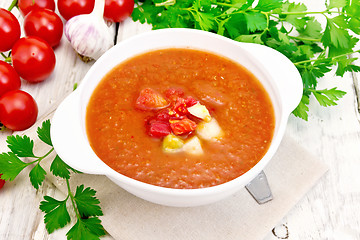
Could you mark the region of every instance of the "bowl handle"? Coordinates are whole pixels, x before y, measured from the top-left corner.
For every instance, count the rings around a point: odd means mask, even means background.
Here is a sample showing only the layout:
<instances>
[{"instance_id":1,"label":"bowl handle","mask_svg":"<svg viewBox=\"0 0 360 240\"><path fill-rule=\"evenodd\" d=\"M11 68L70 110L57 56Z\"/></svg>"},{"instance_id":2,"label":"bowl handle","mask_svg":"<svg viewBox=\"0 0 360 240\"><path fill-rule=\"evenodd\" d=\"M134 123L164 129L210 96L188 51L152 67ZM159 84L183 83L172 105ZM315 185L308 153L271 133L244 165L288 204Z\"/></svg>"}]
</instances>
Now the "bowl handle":
<instances>
[{"instance_id":1,"label":"bowl handle","mask_svg":"<svg viewBox=\"0 0 360 240\"><path fill-rule=\"evenodd\" d=\"M78 91L73 91L59 106L53 115L50 131L52 142L56 152L63 161L73 168L82 172L92 174L105 174L108 170L108 166L97 158L96 154L92 150L84 136L80 122L80 117L79 96Z\"/></svg>"},{"instance_id":2,"label":"bowl handle","mask_svg":"<svg viewBox=\"0 0 360 240\"><path fill-rule=\"evenodd\" d=\"M263 45L251 43L240 43L244 49L252 53L252 54L265 68L268 72L273 78L276 84L282 99L282 103L284 104L284 108L285 112L289 115L298 105L302 97L303 93L303 84L301 76L295 66L286 56L279 52L269 47Z\"/></svg>"}]
</instances>

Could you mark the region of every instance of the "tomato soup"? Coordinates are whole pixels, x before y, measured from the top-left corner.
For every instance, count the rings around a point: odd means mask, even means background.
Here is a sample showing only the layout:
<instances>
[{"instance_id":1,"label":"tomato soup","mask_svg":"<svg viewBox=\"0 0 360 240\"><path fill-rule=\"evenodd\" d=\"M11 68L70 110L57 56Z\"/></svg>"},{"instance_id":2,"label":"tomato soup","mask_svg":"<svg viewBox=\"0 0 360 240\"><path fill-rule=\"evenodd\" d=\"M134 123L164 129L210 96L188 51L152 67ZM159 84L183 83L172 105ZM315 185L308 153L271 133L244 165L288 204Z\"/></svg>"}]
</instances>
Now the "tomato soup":
<instances>
[{"instance_id":1,"label":"tomato soup","mask_svg":"<svg viewBox=\"0 0 360 240\"><path fill-rule=\"evenodd\" d=\"M101 81L94 91L87 106L86 119L87 135L91 146L100 159L117 172L137 180L162 187L191 189L209 187L224 183L239 177L251 168L263 157L270 145L275 127L274 110L269 96L259 81L246 69L232 60L207 52L188 49L171 48L149 52L131 58L112 69Z\"/></svg>"}]
</instances>

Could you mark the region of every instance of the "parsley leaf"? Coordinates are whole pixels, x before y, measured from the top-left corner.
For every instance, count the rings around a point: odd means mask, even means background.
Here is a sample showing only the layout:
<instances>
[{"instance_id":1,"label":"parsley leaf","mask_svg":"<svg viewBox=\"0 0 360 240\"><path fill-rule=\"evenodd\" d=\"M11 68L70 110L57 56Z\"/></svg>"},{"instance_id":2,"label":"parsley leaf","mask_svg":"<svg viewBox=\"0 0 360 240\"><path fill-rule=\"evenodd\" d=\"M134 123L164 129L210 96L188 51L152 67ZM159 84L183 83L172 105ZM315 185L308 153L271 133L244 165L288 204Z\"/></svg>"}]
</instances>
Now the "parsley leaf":
<instances>
[{"instance_id":1,"label":"parsley leaf","mask_svg":"<svg viewBox=\"0 0 360 240\"><path fill-rule=\"evenodd\" d=\"M57 154L50 167L50 171L56 176L66 179L68 194L66 198L62 201L57 200L49 196L44 196L44 200L40 204L39 209L45 213L44 220L47 231L51 233L57 229L61 228L70 223L71 219L67 207L67 202L70 198L72 206L77 218L77 222L67 234L69 239L99 239L99 237L105 235L105 231L98 216L104 215L99 205L100 201L95 197L96 191L90 188L86 188L82 185L77 187L75 195L72 194L69 181L70 177L70 171L81 173L72 168L62 161ZM37 130L38 136L41 141L52 147L47 153L39 157L33 154L34 142L27 136L8 136L7 142L11 152L0 154L0 179L13 181L23 169L30 165L35 164L29 174L30 181L35 189L39 189L44 180L47 173L40 165L41 161L47 158L54 151L50 136L50 129L51 125L49 120L45 120ZM28 163L23 162L20 157L34 158L34 160Z\"/></svg>"},{"instance_id":2,"label":"parsley leaf","mask_svg":"<svg viewBox=\"0 0 360 240\"><path fill-rule=\"evenodd\" d=\"M320 23L313 17L311 17L307 22L307 23L303 30L299 29L298 30L301 36L305 36L310 38L319 39L320 39L322 34L321 35L322 28Z\"/></svg>"},{"instance_id":3,"label":"parsley leaf","mask_svg":"<svg viewBox=\"0 0 360 240\"><path fill-rule=\"evenodd\" d=\"M52 172L54 176L57 176L65 179L69 179L70 177L70 170L76 173L80 173L80 172L68 166L57 154L50 167L50 171Z\"/></svg>"},{"instance_id":4,"label":"parsley leaf","mask_svg":"<svg viewBox=\"0 0 360 240\"><path fill-rule=\"evenodd\" d=\"M279 8L281 8L283 3L283 0L259 0L259 1L255 8L257 10L264 11L264 12L273 10Z\"/></svg>"},{"instance_id":5,"label":"parsley leaf","mask_svg":"<svg viewBox=\"0 0 360 240\"><path fill-rule=\"evenodd\" d=\"M254 32L263 30L267 28L267 20L265 15L257 12L250 12L245 14L246 24L247 22L247 28L250 32Z\"/></svg>"},{"instance_id":6,"label":"parsley leaf","mask_svg":"<svg viewBox=\"0 0 360 240\"><path fill-rule=\"evenodd\" d=\"M8 152L10 153L4 153L0 154L0 173L2 174L1 179L13 181L15 179L18 174L26 167L32 164L33 163L25 163L18 158L13 152Z\"/></svg>"},{"instance_id":7,"label":"parsley leaf","mask_svg":"<svg viewBox=\"0 0 360 240\"><path fill-rule=\"evenodd\" d=\"M95 197L96 191L90 188L89 187L84 189L84 185L81 185L77 187L76 192L74 198L75 201L79 212L81 216L81 217L98 216L102 216L103 214L100 207L99 206L100 201Z\"/></svg>"},{"instance_id":8,"label":"parsley leaf","mask_svg":"<svg viewBox=\"0 0 360 240\"><path fill-rule=\"evenodd\" d=\"M83 219L78 219L77 223L71 228L67 234L67 238L70 240L72 239L77 240L79 239L84 240L96 240L100 238L98 237L105 235L105 231L102 226L100 220L96 217L91 217L93 218Z\"/></svg>"},{"instance_id":9,"label":"parsley leaf","mask_svg":"<svg viewBox=\"0 0 360 240\"><path fill-rule=\"evenodd\" d=\"M345 95L345 92L335 89L337 88L333 88L331 89L315 90L311 90L315 97L318 101L321 106L333 106L338 104L334 101L337 101L338 100Z\"/></svg>"},{"instance_id":10,"label":"parsley leaf","mask_svg":"<svg viewBox=\"0 0 360 240\"><path fill-rule=\"evenodd\" d=\"M327 20L327 24L322 38L321 41L324 45L324 46L328 46L332 45L337 48L349 49L351 37L347 31L335 25L334 21L332 19L328 18Z\"/></svg>"},{"instance_id":11,"label":"parsley leaf","mask_svg":"<svg viewBox=\"0 0 360 240\"><path fill-rule=\"evenodd\" d=\"M15 136L8 136L7 139L8 146L11 151L19 157L35 157L34 153L33 152L33 148L34 142L27 136L21 136L17 135Z\"/></svg>"},{"instance_id":12,"label":"parsley leaf","mask_svg":"<svg viewBox=\"0 0 360 240\"><path fill-rule=\"evenodd\" d=\"M246 19L244 14L242 13L234 13L226 22L224 25L225 28L228 34L229 34L231 38L235 38L239 37L239 35L247 34L249 33L247 29Z\"/></svg>"},{"instance_id":13,"label":"parsley leaf","mask_svg":"<svg viewBox=\"0 0 360 240\"><path fill-rule=\"evenodd\" d=\"M51 233L55 230L63 227L70 222L71 219L66 207L66 203L67 199L63 201L59 201L49 196L44 196L45 201L40 202L40 210L46 213L44 219L45 225L46 223L46 228L49 233Z\"/></svg>"},{"instance_id":14,"label":"parsley leaf","mask_svg":"<svg viewBox=\"0 0 360 240\"><path fill-rule=\"evenodd\" d=\"M195 27L204 30L209 31L213 29L215 24L214 15L210 12L204 12L205 8L210 8L211 3L210 1L200 0L195 0L194 3L193 7L193 11L190 11L196 21L195 23ZM205 3L205 7L201 4L204 3Z\"/></svg>"},{"instance_id":15,"label":"parsley leaf","mask_svg":"<svg viewBox=\"0 0 360 240\"><path fill-rule=\"evenodd\" d=\"M252 34L250 35L240 35L236 38L234 40L241 42L255 43L260 44L264 44L261 38L262 35L260 34Z\"/></svg>"},{"instance_id":16,"label":"parsley leaf","mask_svg":"<svg viewBox=\"0 0 360 240\"><path fill-rule=\"evenodd\" d=\"M30 171L29 175L31 184L32 184L35 189L38 189L41 185L45 178L46 172L40 165L41 164L37 163L34 168Z\"/></svg>"},{"instance_id":17,"label":"parsley leaf","mask_svg":"<svg viewBox=\"0 0 360 240\"><path fill-rule=\"evenodd\" d=\"M307 18L304 18L303 14L299 14L297 15L285 15L285 21L291 24L299 31L304 28L305 24L306 26ZM281 17L281 12L287 12L292 13L299 12L301 13L306 11L308 9L307 8L304 4L300 3L291 3L285 2L287 3L284 3L282 8L280 12L278 9L278 11Z\"/></svg>"},{"instance_id":18,"label":"parsley leaf","mask_svg":"<svg viewBox=\"0 0 360 240\"><path fill-rule=\"evenodd\" d=\"M293 116L299 117L307 121L308 120L308 116L309 106L308 108L309 102L309 96L305 95L303 95L301 100L299 104L292 113L295 115Z\"/></svg>"},{"instance_id":19,"label":"parsley leaf","mask_svg":"<svg viewBox=\"0 0 360 240\"><path fill-rule=\"evenodd\" d=\"M330 5L329 3L328 9L337 8L341 8L347 6L349 4L349 0L330 0Z\"/></svg>"},{"instance_id":20,"label":"parsley leaf","mask_svg":"<svg viewBox=\"0 0 360 240\"><path fill-rule=\"evenodd\" d=\"M51 146L53 146L52 143L50 136L50 120L47 120L43 122L41 127L38 127L37 131L39 139L43 141L45 143Z\"/></svg>"}]
</instances>

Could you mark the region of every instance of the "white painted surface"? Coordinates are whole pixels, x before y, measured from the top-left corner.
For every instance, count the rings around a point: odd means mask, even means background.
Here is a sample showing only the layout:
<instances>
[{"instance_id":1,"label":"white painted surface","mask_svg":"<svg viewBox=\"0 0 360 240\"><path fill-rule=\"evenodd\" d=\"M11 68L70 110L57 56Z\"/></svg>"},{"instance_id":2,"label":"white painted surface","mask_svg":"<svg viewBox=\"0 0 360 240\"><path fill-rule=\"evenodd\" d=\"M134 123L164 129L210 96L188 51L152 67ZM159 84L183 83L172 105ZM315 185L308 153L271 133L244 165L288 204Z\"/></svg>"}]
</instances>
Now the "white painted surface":
<instances>
[{"instance_id":1,"label":"white painted surface","mask_svg":"<svg viewBox=\"0 0 360 240\"><path fill-rule=\"evenodd\" d=\"M311 101L309 120L308 122L290 116L287 130L297 142L306 148L329 166L330 170L320 181L279 223L273 231L269 233L265 240L289 239L294 240L320 240L324 239L335 240L353 240L360 239L360 128L357 98L355 90L354 77L360 78L359 74L355 75L347 74L342 78L336 77L332 71L319 83L320 87L328 88L336 86L340 89L346 91L347 95L340 101L338 106L325 108L319 106L315 100ZM66 228L49 235L46 232L43 221L43 215L38 208L40 202L45 194L61 198L61 194L50 183L46 183L39 191L35 191L30 184L26 169L15 181L7 183L0 192L0 239L65 239ZM79 83L91 65L83 63L72 50L64 37L60 45L56 50L57 63L55 71L50 78L39 84L28 84L23 81L22 88L32 94L38 103L39 107L39 117L47 113L53 104L61 100L72 91L74 83ZM119 38L123 39L149 29L149 27L127 20L119 28ZM320 10L323 5L322 1L303 0L310 10ZM6 151L6 133L0 133L0 152ZM7 6L9 1L1 1L0 6Z\"/></svg>"}]
</instances>

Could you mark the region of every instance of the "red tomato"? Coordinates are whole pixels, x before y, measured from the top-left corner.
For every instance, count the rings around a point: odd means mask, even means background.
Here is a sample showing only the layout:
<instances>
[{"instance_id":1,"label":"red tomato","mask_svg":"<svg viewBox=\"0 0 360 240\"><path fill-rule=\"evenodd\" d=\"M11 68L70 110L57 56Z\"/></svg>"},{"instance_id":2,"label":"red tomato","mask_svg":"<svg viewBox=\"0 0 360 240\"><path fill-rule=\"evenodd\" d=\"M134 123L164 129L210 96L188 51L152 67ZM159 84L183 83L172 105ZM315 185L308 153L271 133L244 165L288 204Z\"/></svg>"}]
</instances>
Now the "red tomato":
<instances>
[{"instance_id":1,"label":"red tomato","mask_svg":"<svg viewBox=\"0 0 360 240\"><path fill-rule=\"evenodd\" d=\"M5 62L0 60L0 96L1 96L5 93L14 90L19 89L21 85L21 81L20 78L14 68L9 64Z\"/></svg>"},{"instance_id":2,"label":"red tomato","mask_svg":"<svg viewBox=\"0 0 360 240\"><path fill-rule=\"evenodd\" d=\"M137 109L146 111L149 110L154 110L163 108L168 106L169 105L165 98L160 94L154 90L150 88L146 88L141 91L139 96L136 101L135 106Z\"/></svg>"},{"instance_id":3,"label":"red tomato","mask_svg":"<svg viewBox=\"0 0 360 240\"><path fill-rule=\"evenodd\" d=\"M28 13L24 19L24 29L27 36L36 36L41 38L49 43L53 47L59 44L62 36L63 30L63 24L61 18L54 12L50 10L46 9L35 9Z\"/></svg>"},{"instance_id":4,"label":"red tomato","mask_svg":"<svg viewBox=\"0 0 360 240\"><path fill-rule=\"evenodd\" d=\"M0 179L0 189L4 186L5 182L5 180ZM3 174L0 174L0 178L1 176Z\"/></svg>"},{"instance_id":5,"label":"red tomato","mask_svg":"<svg viewBox=\"0 0 360 240\"><path fill-rule=\"evenodd\" d=\"M17 41L12 49L12 60L13 66L17 73L23 78L29 82L40 82L46 79L53 71L55 67L56 60L54 52L50 45L46 42L40 38L32 36L22 38Z\"/></svg>"},{"instance_id":6,"label":"red tomato","mask_svg":"<svg viewBox=\"0 0 360 240\"><path fill-rule=\"evenodd\" d=\"M114 22L121 22L123 21L130 16L134 8L134 0L105 0L104 18L107 20Z\"/></svg>"},{"instance_id":7,"label":"red tomato","mask_svg":"<svg viewBox=\"0 0 360 240\"><path fill-rule=\"evenodd\" d=\"M147 126L147 133L152 137L159 138L164 137L170 134L171 133L171 129L169 123L166 122L153 120L154 121L150 121Z\"/></svg>"},{"instance_id":8,"label":"red tomato","mask_svg":"<svg viewBox=\"0 0 360 240\"><path fill-rule=\"evenodd\" d=\"M196 129L197 125L195 122L187 118L180 120L170 120L170 126L175 135L180 135L194 131Z\"/></svg>"},{"instance_id":9,"label":"red tomato","mask_svg":"<svg viewBox=\"0 0 360 240\"><path fill-rule=\"evenodd\" d=\"M55 11L55 4L54 0L18 0L18 5L19 9L23 16L26 16L27 14L28 13L34 9L38 8L42 8L51 9L49 10Z\"/></svg>"},{"instance_id":10,"label":"red tomato","mask_svg":"<svg viewBox=\"0 0 360 240\"><path fill-rule=\"evenodd\" d=\"M87 14L91 13L94 7L95 1L96 0L58 0L57 5L58 5L58 9L62 17L66 20L68 20L74 16L82 14Z\"/></svg>"},{"instance_id":11,"label":"red tomato","mask_svg":"<svg viewBox=\"0 0 360 240\"><path fill-rule=\"evenodd\" d=\"M10 129L15 131L24 130L32 126L36 121L38 113L38 109L37 105L35 101L31 95L21 90L14 90L4 94L0 99L0 120L4 126Z\"/></svg>"},{"instance_id":12,"label":"red tomato","mask_svg":"<svg viewBox=\"0 0 360 240\"><path fill-rule=\"evenodd\" d=\"M15 43L20 37L21 32L20 27L20 25L16 17L10 12L2 8L0 8L0 40L0 52L5 52L11 49L12 47Z\"/></svg>"}]
</instances>

